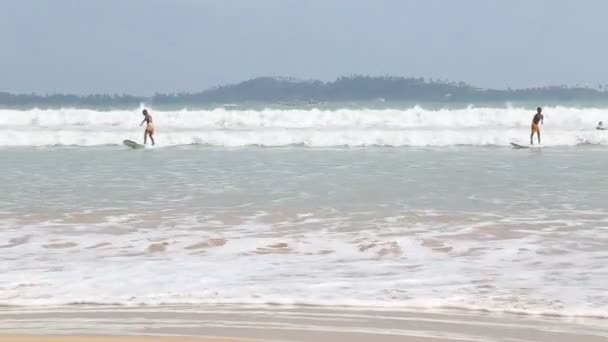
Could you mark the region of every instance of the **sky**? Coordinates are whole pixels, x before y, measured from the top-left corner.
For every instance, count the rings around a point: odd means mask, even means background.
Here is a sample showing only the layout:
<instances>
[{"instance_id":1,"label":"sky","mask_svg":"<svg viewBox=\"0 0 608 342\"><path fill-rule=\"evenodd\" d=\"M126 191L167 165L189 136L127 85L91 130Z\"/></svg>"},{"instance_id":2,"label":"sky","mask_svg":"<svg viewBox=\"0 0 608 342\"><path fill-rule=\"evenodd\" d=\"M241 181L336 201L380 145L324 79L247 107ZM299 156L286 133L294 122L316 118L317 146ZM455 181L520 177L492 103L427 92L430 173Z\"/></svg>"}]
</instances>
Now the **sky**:
<instances>
[{"instance_id":1,"label":"sky","mask_svg":"<svg viewBox=\"0 0 608 342\"><path fill-rule=\"evenodd\" d=\"M258 76L285 76L328 81L340 76L356 74L408 76L461 81L484 88L515 88L550 85L589 85L608 84L608 1L600 0L246 0L0 0L0 91L19 93L127 93L136 95L200 91L217 85L234 83Z\"/></svg>"}]
</instances>

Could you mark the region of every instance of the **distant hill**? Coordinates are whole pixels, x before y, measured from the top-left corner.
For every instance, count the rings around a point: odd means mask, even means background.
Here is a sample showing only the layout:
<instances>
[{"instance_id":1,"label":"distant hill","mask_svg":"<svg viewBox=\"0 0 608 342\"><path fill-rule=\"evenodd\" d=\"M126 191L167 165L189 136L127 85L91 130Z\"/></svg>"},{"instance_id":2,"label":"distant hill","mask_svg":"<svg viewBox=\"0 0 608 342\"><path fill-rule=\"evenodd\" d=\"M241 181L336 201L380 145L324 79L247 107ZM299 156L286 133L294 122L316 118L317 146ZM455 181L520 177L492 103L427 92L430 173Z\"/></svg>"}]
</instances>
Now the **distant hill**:
<instances>
[{"instance_id":1,"label":"distant hill","mask_svg":"<svg viewBox=\"0 0 608 342\"><path fill-rule=\"evenodd\" d=\"M325 82L314 80L303 80L281 77L261 77L230 85L220 86L197 93L156 94L150 97L142 97L127 95L92 95L84 96L57 94L49 95L0 93L0 107L9 108L47 108L70 107L97 108L129 108L138 107L142 103L149 105L180 107L205 106L233 103L262 103L267 104L303 102L309 103L326 102L361 102L377 100L388 101L406 101L459 103L523 101L554 102L583 101L608 103L608 91L579 87L553 86L548 87L508 90L482 89L463 83L427 80L421 78L355 76L341 77L331 82Z\"/></svg>"}]
</instances>

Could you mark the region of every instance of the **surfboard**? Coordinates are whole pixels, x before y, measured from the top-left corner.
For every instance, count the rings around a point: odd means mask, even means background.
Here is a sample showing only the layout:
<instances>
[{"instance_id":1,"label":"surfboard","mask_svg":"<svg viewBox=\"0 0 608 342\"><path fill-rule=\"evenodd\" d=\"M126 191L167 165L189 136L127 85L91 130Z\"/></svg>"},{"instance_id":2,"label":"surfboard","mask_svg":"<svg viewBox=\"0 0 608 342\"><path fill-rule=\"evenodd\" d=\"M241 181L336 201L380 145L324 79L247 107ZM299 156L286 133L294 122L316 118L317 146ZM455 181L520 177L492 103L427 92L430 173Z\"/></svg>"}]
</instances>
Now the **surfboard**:
<instances>
[{"instance_id":1,"label":"surfboard","mask_svg":"<svg viewBox=\"0 0 608 342\"><path fill-rule=\"evenodd\" d=\"M515 143L512 142L510 143L514 149L526 149L530 147L528 146L522 145Z\"/></svg>"},{"instance_id":2,"label":"surfboard","mask_svg":"<svg viewBox=\"0 0 608 342\"><path fill-rule=\"evenodd\" d=\"M132 148L133 149L140 149L145 148L145 145L140 144L135 142L131 140L124 140L123 143L125 145Z\"/></svg>"},{"instance_id":3,"label":"surfboard","mask_svg":"<svg viewBox=\"0 0 608 342\"><path fill-rule=\"evenodd\" d=\"M521 145L516 143L510 142L511 146L515 149L538 149L542 148L542 145L537 145L539 144L534 145L530 145L526 146L527 145Z\"/></svg>"}]
</instances>

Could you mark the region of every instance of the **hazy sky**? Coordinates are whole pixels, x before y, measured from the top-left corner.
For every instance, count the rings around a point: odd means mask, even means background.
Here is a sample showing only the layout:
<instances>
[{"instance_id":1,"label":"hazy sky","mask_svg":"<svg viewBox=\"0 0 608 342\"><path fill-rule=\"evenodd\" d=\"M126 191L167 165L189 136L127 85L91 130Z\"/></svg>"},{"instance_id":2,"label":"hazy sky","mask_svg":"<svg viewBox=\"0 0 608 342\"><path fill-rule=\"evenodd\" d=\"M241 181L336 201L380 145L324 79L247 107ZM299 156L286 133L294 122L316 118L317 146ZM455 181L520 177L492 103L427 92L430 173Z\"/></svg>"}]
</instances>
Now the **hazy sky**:
<instances>
[{"instance_id":1,"label":"hazy sky","mask_svg":"<svg viewBox=\"0 0 608 342\"><path fill-rule=\"evenodd\" d=\"M517 87L554 84L581 84L592 85L608 83L608 1L598 0L96 0L0 0L0 91L23 92L117 93L150 94L156 92L199 91L218 84L231 83L258 76L280 75L329 80L341 75L357 74L419 76L462 81L484 87Z\"/></svg>"}]
</instances>

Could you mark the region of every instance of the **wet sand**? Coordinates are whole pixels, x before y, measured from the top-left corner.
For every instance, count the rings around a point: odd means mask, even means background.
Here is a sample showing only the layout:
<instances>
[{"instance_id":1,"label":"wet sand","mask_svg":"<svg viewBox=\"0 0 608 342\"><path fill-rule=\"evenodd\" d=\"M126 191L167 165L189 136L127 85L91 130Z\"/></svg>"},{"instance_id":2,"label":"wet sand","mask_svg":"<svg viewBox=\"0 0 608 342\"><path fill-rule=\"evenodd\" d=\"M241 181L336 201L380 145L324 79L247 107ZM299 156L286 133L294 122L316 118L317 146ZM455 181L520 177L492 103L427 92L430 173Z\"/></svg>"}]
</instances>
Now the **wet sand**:
<instances>
[{"instance_id":1,"label":"wet sand","mask_svg":"<svg viewBox=\"0 0 608 342\"><path fill-rule=\"evenodd\" d=\"M215 306L203 308L181 307L172 306L140 308L92 307L51 308L23 311L17 308L0 308L0 330L5 336L0 335L0 342L175 342L264 341L325 342L344 341L365 342L369 341L388 342L406 341L413 342L481 342L494 341L567 342L571 341L598 342L608 341L608 319L572 318L462 312L400 312L384 310L360 310L341 308L294 307L251 307Z\"/></svg>"},{"instance_id":2,"label":"wet sand","mask_svg":"<svg viewBox=\"0 0 608 342\"><path fill-rule=\"evenodd\" d=\"M116 337L94 336L44 336L22 335L8 335L4 336L0 335L0 342L235 342L233 341L214 339L190 338L180 337Z\"/></svg>"}]
</instances>

